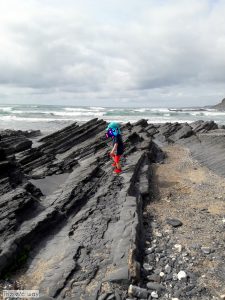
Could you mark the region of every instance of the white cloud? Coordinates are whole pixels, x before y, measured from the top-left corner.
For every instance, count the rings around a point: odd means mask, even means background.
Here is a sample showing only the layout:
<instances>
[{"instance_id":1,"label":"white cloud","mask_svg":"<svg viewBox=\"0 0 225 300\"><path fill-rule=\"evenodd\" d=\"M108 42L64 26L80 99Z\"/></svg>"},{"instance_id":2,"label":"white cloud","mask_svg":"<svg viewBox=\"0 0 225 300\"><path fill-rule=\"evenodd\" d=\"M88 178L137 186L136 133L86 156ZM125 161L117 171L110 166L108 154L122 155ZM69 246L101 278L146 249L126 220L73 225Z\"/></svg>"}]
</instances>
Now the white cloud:
<instances>
[{"instance_id":1,"label":"white cloud","mask_svg":"<svg viewBox=\"0 0 225 300\"><path fill-rule=\"evenodd\" d=\"M87 0L82 1L36 0L10 0L0 4L1 17L0 22L0 102L21 102L58 103L108 105L119 105L124 104L144 106L199 105L218 102L224 93L225 69L225 5L224 1L194 0L154 0L149 1L145 0L110 0L104 1L96 0L93 8L93 1Z\"/></svg>"}]
</instances>

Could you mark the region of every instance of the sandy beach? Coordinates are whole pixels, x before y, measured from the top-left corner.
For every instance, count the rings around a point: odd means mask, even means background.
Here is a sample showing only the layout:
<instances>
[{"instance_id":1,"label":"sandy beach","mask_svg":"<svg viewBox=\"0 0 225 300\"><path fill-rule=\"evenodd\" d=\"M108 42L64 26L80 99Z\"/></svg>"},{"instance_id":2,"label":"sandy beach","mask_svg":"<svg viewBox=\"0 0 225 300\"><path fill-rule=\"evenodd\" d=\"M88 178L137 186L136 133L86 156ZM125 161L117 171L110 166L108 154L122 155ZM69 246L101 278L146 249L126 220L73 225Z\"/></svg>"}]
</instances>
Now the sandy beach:
<instances>
[{"instance_id":1,"label":"sandy beach","mask_svg":"<svg viewBox=\"0 0 225 300\"><path fill-rule=\"evenodd\" d=\"M132 124L128 123L122 125L122 132L125 143L125 151L122 161L123 172L119 175L114 175L109 156L112 142L105 137L106 120L94 119L82 124L74 123L49 135L37 137L38 132L29 132L2 131L0 145L0 256L1 288L38 289L41 296L48 296L54 299L155 299L221 299L225 292L225 266L224 262L225 220L225 154L224 150L225 138L225 130L212 121L198 121L191 123L178 123L150 124L144 119Z\"/></svg>"}]
</instances>

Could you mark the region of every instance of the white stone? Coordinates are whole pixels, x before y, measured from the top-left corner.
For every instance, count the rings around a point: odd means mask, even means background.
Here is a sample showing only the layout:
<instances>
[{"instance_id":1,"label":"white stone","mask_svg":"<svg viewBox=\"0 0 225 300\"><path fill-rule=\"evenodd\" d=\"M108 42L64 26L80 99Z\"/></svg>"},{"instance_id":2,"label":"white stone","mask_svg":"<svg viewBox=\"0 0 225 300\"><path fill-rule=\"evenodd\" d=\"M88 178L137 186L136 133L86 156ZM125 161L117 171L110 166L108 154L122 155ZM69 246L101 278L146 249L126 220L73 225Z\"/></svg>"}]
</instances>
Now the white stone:
<instances>
[{"instance_id":1,"label":"white stone","mask_svg":"<svg viewBox=\"0 0 225 300\"><path fill-rule=\"evenodd\" d=\"M151 297L154 298L158 298L158 296L157 292L153 291L151 294Z\"/></svg>"},{"instance_id":2,"label":"white stone","mask_svg":"<svg viewBox=\"0 0 225 300\"><path fill-rule=\"evenodd\" d=\"M180 271L177 275L178 279L180 280L187 277L186 273L184 271Z\"/></svg>"},{"instance_id":3,"label":"white stone","mask_svg":"<svg viewBox=\"0 0 225 300\"><path fill-rule=\"evenodd\" d=\"M158 237L162 237L162 233L161 233L157 231L156 230L155 235Z\"/></svg>"},{"instance_id":4,"label":"white stone","mask_svg":"<svg viewBox=\"0 0 225 300\"><path fill-rule=\"evenodd\" d=\"M182 245L178 244L175 244L174 247L178 252L181 252L182 250Z\"/></svg>"},{"instance_id":5,"label":"white stone","mask_svg":"<svg viewBox=\"0 0 225 300\"><path fill-rule=\"evenodd\" d=\"M164 272L160 272L159 276L160 274L160 277L164 277L165 273Z\"/></svg>"}]
</instances>

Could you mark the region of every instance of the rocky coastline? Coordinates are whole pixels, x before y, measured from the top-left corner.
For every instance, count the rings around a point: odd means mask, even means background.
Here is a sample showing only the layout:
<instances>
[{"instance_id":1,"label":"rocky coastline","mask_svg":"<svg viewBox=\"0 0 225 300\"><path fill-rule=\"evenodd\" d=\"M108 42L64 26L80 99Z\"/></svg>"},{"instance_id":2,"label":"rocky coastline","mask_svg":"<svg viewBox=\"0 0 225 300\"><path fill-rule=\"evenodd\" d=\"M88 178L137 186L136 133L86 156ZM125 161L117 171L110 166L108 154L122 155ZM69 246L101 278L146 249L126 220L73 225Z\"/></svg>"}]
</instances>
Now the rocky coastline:
<instances>
[{"instance_id":1,"label":"rocky coastline","mask_svg":"<svg viewBox=\"0 0 225 300\"><path fill-rule=\"evenodd\" d=\"M195 256L199 257L210 256L212 264L217 256L218 270L218 286L214 288L203 284L199 279L203 274L190 265L195 259L189 250L176 242L174 237L185 224L179 215L175 216L165 212L163 223L157 220L149 205L160 194L155 176L155 167L165 164L167 155L166 147L180 147L189 151L193 159L223 179L225 175L225 129L221 128L214 122L198 121L190 124L182 123L148 124L147 120L141 120L133 124L127 123L122 126L123 138L125 142L125 153L122 160L123 170L121 175L113 175L111 163L108 155L112 142L105 138L106 121L98 119L93 119L81 125L75 123L61 130L39 139L38 144L32 147L32 138L41 135L38 131L25 132L7 130L0 132L0 260L1 288L14 288L39 289L41 296L56 299L93 299L100 300L168 299L178 300L187 299L225 299L225 286L220 282L225 282L225 259L222 246L225 242L225 211L220 211L215 217L221 221L221 225L215 225L215 233L221 242L215 248L196 245L200 249ZM224 207L225 192L221 191L221 208ZM163 232L165 224L171 229ZM181 196L186 193L182 189Z\"/></svg>"}]
</instances>

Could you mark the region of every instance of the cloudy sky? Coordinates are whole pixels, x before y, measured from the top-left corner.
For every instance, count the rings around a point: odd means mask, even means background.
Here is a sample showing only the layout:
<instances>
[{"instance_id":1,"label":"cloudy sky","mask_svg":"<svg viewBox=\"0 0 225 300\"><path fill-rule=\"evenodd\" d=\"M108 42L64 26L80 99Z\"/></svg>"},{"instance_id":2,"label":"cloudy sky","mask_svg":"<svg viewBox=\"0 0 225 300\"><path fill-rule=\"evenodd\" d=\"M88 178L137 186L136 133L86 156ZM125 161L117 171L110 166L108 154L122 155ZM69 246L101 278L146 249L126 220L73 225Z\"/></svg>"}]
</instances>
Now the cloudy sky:
<instances>
[{"instance_id":1,"label":"cloudy sky","mask_svg":"<svg viewBox=\"0 0 225 300\"><path fill-rule=\"evenodd\" d=\"M225 95L225 0L84 0L1 0L0 5L0 103L25 103L118 106L181 106L213 104L219 102Z\"/></svg>"}]
</instances>

